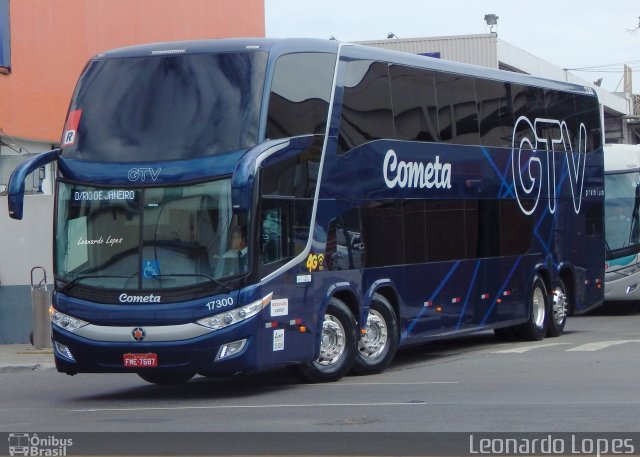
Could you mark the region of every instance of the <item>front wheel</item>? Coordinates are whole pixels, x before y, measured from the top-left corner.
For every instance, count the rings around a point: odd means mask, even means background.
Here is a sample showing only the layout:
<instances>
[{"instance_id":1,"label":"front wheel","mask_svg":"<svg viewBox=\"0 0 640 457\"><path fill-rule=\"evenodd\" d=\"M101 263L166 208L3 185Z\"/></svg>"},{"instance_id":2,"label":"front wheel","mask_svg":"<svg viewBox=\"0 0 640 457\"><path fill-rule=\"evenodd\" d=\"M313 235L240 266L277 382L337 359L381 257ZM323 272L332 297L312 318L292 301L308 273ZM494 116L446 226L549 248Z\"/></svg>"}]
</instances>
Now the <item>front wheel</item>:
<instances>
[{"instance_id":1,"label":"front wheel","mask_svg":"<svg viewBox=\"0 0 640 457\"><path fill-rule=\"evenodd\" d=\"M552 292L550 309L551 309L549 326L547 332L547 336L551 337L555 337L559 336L563 333L567 318L568 310L568 303L569 303L566 286L560 278L556 287Z\"/></svg>"},{"instance_id":2,"label":"front wheel","mask_svg":"<svg viewBox=\"0 0 640 457\"><path fill-rule=\"evenodd\" d=\"M295 374L304 381L313 383L322 382L334 382L345 376L352 367L356 353L356 327L355 320L351 312L344 302L332 296L325 313L320 338L320 352L317 359L294 367Z\"/></svg>"},{"instance_id":3,"label":"front wheel","mask_svg":"<svg viewBox=\"0 0 640 457\"><path fill-rule=\"evenodd\" d=\"M529 319L525 323L513 328L520 339L532 341L540 341L545 337L549 324L548 310L549 310L547 289L541 277L536 275L533 282L528 296L529 314Z\"/></svg>"},{"instance_id":4,"label":"front wheel","mask_svg":"<svg viewBox=\"0 0 640 457\"><path fill-rule=\"evenodd\" d=\"M356 355L353 368L353 372L360 375L365 375L381 373L391 362L396 352L398 343L398 326L395 313L389 301L383 295L375 294L372 301L369 311L366 326L366 334L359 339L358 346L358 351Z\"/></svg>"}]
</instances>

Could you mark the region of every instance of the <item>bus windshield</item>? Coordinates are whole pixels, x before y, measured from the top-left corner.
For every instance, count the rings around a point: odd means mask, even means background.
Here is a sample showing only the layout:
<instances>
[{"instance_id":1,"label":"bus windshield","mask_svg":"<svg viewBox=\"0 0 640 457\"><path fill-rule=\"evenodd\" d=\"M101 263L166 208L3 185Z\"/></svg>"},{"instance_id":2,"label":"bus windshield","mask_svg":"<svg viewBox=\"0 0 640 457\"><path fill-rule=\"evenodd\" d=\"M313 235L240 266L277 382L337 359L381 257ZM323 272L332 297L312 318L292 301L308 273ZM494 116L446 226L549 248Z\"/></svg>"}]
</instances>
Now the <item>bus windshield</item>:
<instances>
[{"instance_id":1,"label":"bus windshield","mask_svg":"<svg viewBox=\"0 0 640 457\"><path fill-rule=\"evenodd\" d=\"M126 290L179 288L217 283L219 279L242 274L248 270L246 238L246 216L233 215L231 207L231 183L229 178L195 185L134 189L98 188L59 181L58 186L56 240L56 278L66 284L63 289L77 284L96 288Z\"/></svg>"},{"instance_id":2,"label":"bus windshield","mask_svg":"<svg viewBox=\"0 0 640 457\"><path fill-rule=\"evenodd\" d=\"M79 81L70 106L62 145L64 158L111 162L134 162L189 159L248 148L258 143L260 107L268 53L255 51L244 51L213 54L171 55L105 59L92 61L85 70Z\"/></svg>"},{"instance_id":3,"label":"bus windshield","mask_svg":"<svg viewBox=\"0 0 640 457\"><path fill-rule=\"evenodd\" d=\"M609 250L614 251L636 245L640 242L639 222L640 190L640 172L612 174L605 176L605 186L606 190L605 205L605 234Z\"/></svg>"}]
</instances>

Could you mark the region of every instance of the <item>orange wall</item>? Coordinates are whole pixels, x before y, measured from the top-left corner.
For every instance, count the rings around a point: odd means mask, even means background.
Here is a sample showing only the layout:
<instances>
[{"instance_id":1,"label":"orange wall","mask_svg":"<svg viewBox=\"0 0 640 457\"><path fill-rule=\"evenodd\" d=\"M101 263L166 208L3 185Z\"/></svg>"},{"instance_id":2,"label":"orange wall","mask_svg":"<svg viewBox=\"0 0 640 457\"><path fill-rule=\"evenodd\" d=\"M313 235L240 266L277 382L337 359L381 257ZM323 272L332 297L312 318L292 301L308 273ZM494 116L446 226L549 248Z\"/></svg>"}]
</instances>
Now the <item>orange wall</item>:
<instances>
[{"instance_id":1,"label":"orange wall","mask_svg":"<svg viewBox=\"0 0 640 457\"><path fill-rule=\"evenodd\" d=\"M14 137L55 143L59 142L66 112L76 81L87 60L101 51L128 45L161 41L250 36L263 37L265 33L264 16L264 0L10 0L11 51L11 75L0 75L0 128L7 134Z\"/></svg>"}]
</instances>

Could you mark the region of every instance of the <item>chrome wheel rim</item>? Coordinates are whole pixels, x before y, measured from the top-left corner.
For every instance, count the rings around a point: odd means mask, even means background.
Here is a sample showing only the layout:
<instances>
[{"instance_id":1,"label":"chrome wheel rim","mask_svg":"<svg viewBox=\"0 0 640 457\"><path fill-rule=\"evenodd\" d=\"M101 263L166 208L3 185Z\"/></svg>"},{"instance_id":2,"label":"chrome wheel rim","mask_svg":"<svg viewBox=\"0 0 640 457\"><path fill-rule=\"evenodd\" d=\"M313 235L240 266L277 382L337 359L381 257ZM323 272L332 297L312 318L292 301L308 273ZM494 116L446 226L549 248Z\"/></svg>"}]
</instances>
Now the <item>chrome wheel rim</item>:
<instances>
[{"instance_id":1,"label":"chrome wheel rim","mask_svg":"<svg viewBox=\"0 0 640 457\"><path fill-rule=\"evenodd\" d=\"M534 323L537 328L542 328L544 324L545 314L545 305L544 294L543 290L539 287L535 287L533 294L532 301L532 305L533 319Z\"/></svg>"},{"instance_id":2,"label":"chrome wheel rim","mask_svg":"<svg viewBox=\"0 0 640 457\"><path fill-rule=\"evenodd\" d=\"M553 293L553 306L552 306L554 322L558 325L562 325L566 317L567 302L566 298L566 294L562 288L556 288Z\"/></svg>"},{"instance_id":3,"label":"chrome wheel rim","mask_svg":"<svg viewBox=\"0 0 640 457\"><path fill-rule=\"evenodd\" d=\"M359 341L358 348L361 355L368 359L374 359L380 357L383 353L386 347L388 339L388 331L386 322L383 317L378 311L370 309L369 312L366 327L366 333Z\"/></svg>"},{"instance_id":4,"label":"chrome wheel rim","mask_svg":"<svg viewBox=\"0 0 640 457\"><path fill-rule=\"evenodd\" d=\"M316 362L321 365L327 366L336 363L340 358L344 352L346 344L345 331L343 326L339 320L334 316L325 313L321 338L320 350L320 354Z\"/></svg>"}]
</instances>

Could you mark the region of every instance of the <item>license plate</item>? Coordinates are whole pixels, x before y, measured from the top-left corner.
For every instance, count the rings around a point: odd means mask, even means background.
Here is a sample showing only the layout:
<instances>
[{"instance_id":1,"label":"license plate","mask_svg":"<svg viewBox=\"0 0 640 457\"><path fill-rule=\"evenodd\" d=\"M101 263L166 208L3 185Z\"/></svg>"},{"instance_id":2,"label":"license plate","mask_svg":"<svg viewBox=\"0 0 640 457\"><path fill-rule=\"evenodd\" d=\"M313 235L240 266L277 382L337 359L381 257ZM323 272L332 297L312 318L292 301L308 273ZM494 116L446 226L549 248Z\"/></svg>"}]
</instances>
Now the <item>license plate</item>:
<instances>
[{"instance_id":1,"label":"license plate","mask_svg":"<svg viewBox=\"0 0 640 457\"><path fill-rule=\"evenodd\" d=\"M157 354L153 353L137 354L132 353L128 353L123 355L123 362L125 367L141 368L154 367L158 367L158 361Z\"/></svg>"}]
</instances>

